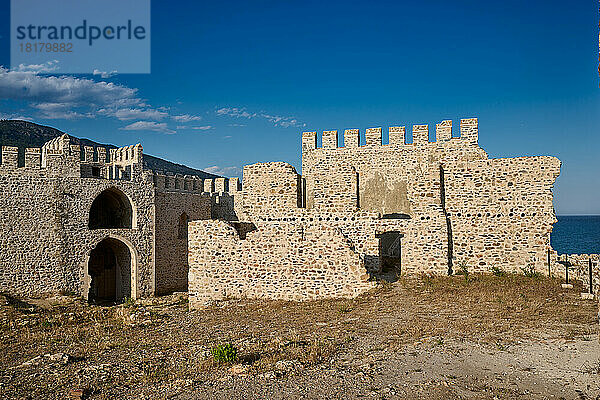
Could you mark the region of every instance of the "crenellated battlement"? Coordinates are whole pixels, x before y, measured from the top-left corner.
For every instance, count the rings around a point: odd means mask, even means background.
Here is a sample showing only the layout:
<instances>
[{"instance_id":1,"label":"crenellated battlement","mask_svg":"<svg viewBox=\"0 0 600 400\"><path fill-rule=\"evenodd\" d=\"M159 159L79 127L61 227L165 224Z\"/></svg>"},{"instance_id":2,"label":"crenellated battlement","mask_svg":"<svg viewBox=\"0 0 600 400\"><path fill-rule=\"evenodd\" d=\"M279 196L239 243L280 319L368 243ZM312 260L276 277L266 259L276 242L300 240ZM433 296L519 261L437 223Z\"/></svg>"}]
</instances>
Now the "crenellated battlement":
<instances>
[{"instance_id":1,"label":"crenellated battlement","mask_svg":"<svg viewBox=\"0 0 600 400\"><path fill-rule=\"evenodd\" d=\"M64 134L51 140L45 143L42 147L43 150L48 153L58 153L63 152L69 149L70 143L70 138L68 134Z\"/></svg>"},{"instance_id":2,"label":"crenellated battlement","mask_svg":"<svg viewBox=\"0 0 600 400\"><path fill-rule=\"evenodd\" d=\"M405 126L389 126L388 131L389 143L384 145L381 127L365 129L365 140L362 144L359 129L348 129L344 131L344 147L338 146L339 140L338 130L323 131L321 138L322 145L318 148L318 133L314 131L302 132L302 153L318 149L355 148L369 148L381 146L390 147L398 147L409 146L414 147L428 145L443 145L449 142L463 144L467 146L478 146L478 118L470 118L460 120L460 137L452 137L452 120L445 120L436 124L436 141L429 142L429 125L412 125L412 143L408 143Z\"/></svg>"},{"instance_id":3,"label":"crenellated battlement","mask_svg":"<svg viewBox=\"0 0 600 400\"><path fill-rule=\"evenodd\" d=\"M142 145L138 143L138 144L113 149L109 149L108 156L109 154L108 161L106 161L106 167L102 170L106 172L102 176L109 179L122 179L129 180L133 179L137 176L141 176L143 168L143 149ZM90 152L90 154L85 156L85 159L93 159L93 152ZM97 154L97 160L102 159L102 152Z\"/></svg>"},{"instance_id":4,"label":"crenellated battlement","mask_svg":"<svg viewBox=\"0 0 600 400\"><path fill-rule=\"evenodd\" d=\"M24 148L24 156L20 159L22 164L19 164L19 148L10 146L2 146L0 164L0 171L37 171L52 175L87 177L110 179L129 180L140 174L143 169L143 147L139 144L113 149L102 147L83 146L71 143L71 138L66 133L47 142L40 148Z\"/></svg>"},{"instance_id":5,"label":"crenellated battlement","mask_svg":"<svg viewBox=\"0 0 600 400\"><path fill-rule=\"evenodd\" d=\"M122 165L129 165L141 163L143 160L143 149L142 144L137 144L114 149L110 149L110 162L115 164Z\"/></svg>"},{"instance_id":6,"label":"crenellated battlement","mask_svg":"<svg viewBox=\"0 0 600 400\"><path fill-rule=\"evenodd\" d=\"M204 179L196 176L184 175L171 175L158 172L153 172L153 182L156 189L160 191L197 193L214 194L228 194L233 195L241 190L239 178L226 178Z\"/></svg>"},{"instance_id":7,"label":"crenellated battlement","mask_svg":"<svg viewBox=\"0 0 600 400\"><path fill-rule=\"evenodd\" d=\"M32 171L39 170L52 171L57 174L61 174L65 173L65 165L73 165L80 153L73 151L68 135L63 135L46 143L40 148L29 148L21 149L11 146L2 146L1 152L0 171Z\"/></svg>"}]
</instances>

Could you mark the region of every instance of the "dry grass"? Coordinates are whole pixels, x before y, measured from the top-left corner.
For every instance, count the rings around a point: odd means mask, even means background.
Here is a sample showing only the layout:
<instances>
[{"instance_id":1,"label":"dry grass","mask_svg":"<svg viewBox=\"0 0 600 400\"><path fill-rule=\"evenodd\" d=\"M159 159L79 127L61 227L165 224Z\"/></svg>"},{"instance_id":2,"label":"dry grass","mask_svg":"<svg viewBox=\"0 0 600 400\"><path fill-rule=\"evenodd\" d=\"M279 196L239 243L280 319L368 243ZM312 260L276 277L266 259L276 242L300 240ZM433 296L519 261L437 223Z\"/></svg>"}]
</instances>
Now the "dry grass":
<instances>
[{"instance_id":1,"label":"dry grass","mask_svg":"<svg viewBox=\"0 0 600 400\"><path fill-rule=\"evenodd\" d=\"M0 397L18 397L27 394L37 397L63 397L69 388L85 387L93 398L109 398L142 390L155 390L165 393L175 384L187 385L217 379L227 375L230 366L217 363L210 356L211 347L230 342L238 348L238 362L244 365L243 372L252 374L275 370L282 361L302 368L326 361L341 349L354 349L366 343L373 348L392 348L422 340L431 340L441 345L449 338L461 338L495 344L500 348L522 338L556 338L591 337L596 331L597 304L578 299L579 290L564 291L557 280L510 275L503 276L437 277L404 278L393 284L386 284L371 292L354 300L333 300L302 303L275 301L241 300L223 302L203 311L188 312L186 298L172 296L140 302L134 305L105 307L90 306L72 297L35 300L21 300L5 297L0 309ZM66 366L20 366L24 362L42 354L66 353L74 358Z\"/></svg>"}]
</instances>

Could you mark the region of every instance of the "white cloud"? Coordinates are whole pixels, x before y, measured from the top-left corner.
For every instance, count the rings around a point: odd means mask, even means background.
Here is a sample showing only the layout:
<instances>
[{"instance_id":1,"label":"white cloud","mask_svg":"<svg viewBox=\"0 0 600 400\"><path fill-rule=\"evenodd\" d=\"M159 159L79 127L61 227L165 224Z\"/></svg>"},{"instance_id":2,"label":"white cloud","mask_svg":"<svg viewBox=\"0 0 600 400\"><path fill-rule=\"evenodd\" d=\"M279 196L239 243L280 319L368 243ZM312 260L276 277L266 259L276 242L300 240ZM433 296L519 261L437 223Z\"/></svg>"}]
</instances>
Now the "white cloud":
<instances>
[{"instance_id":1,"label":"white cloud","mask_svg":"<svg viewBox=\"0 0 600 400\"><path fill-rule=\"evenodd\" d=\"M305 123L301 123L296 119L292 117L276 116L271 115L262 113L261 116L265 118L276 126L287 127L303 127L307 125Z\"/></svg>"},{"instance_id":2,"label":"white cloud","mask_svg":"<svg viewBox=\"0 0 600 400\"><path fill-rule=\"evenodd\" d=\"M176 131L169 128L166 123L159 123L151 121L138 121L119 129L123 130L127 130L136 131L140 130L151 131L159 132L169 134L174 134Z\"/></svg>"},{"instance_id":3,"label":"white cloud","mask_svg":"<svg viewBox=\"0 0 600 400\"><path fill-rule=\"evenodd\" d=\"M34 118L20 114L13 113L9 114L4 113L0 112L0 120L19 120L32 121L35 119Z\"/></svg>"},{"instance_id":4,"label":"white cloud","mask_svg":"<svg viewBox=\"0 0 600 400\"><path fill-rule=\"evenodd\" d=\"M213 174L225 176L231 176L235 177L237 176L241 176L241 168L236 166L222 167L218 166L214 165L216 166L212 166L202 169L205 171Z\"/></svg>"},{"instance_id":5,"label":"white cloud","mask_svg":"<svg viewBox=\"0 0 600 400\"><path fill-rule=\"evenodd\" d=\"M30 65L21 64L17 67L17 71L21 72L40 73L47 73L57 71L59 68L58 63L60 62L57 60L52 60L42 64L28 64Z\"/></svg>"},{"instance_id":6,"label":"white cloud","mask_svg":"<svg viewBox=\"0 0 600 400\"><path fill-rule=\"evenodd\" d=\"M64 119L71 120L69 119L89 118L93 118L93 115L89 114L80 113L69 109L65 104L61 103L39 103L31 106L39 111L42 118L51 119Z\"/></svg>"},{"instance_id":7,"label":"white cloud","mask_svg":"<svg viewBox=\"0 0 600 400\"><path fill-rule=\"evenodd\" d=\"M42 73L56 71L58 61L51 61L43 64L31 65L22 65L15 69L8 69L0 66L0 99L26 102L32 111L33 118L58 119L65 119L107 117L115 118L121 121L138 121L121 128L127 130L148 130L167 133L175 133L174 129L167 124L168 120L180 125L176 129L203 130L215 129L212 125L186 127L187 123L203 120L202 116L189 114L171 114L169 107L153 107L140 97L138 89L106 81L69 76L39 75ZM253 119L263 119L278 127L301 127L306 125L293 117L275 115L264 112L250 112L246 108L230 107L223 107L216 110L216 115L234 118ZM96 70L93 75L109 76L104 72ZM245 126L243 124L234 123L230 126Z\"/></svg>"},{"instance_id":8,"label":"white cloud","mask_svg":"<svg viewBox=\"0 0 600 400\"><path fill-rule=\"evenodd\" d=\"M227 107L222 107L224 108L217 109L216 113L218 114L216 115L225 115L238 118L254 118L258 116L259 115L255 113L251 113L247 112L245 108Z\"/></svg>"},{"instance_id":9,"label":"white cloud","mask_svg":"<svg viewBox=\"0 0 600 400\"><path fill-rule=\"evenodd\" d=\"M182 129L199 130L208 130L213 129L213 126L209 125L205 125L207 126L177 126L177 129Z\"/></svg>"},{"instance_id":10,"label":"white cloud","mask_svg":"<svg viewBox=\"0 0 600 400\"><path fill-rule=\"evenodd\" d=\"M270 122L275 126L280 127L303 127L307 125L299 121L296 118L287 116L280 116L268 114L264 112L248 112L245 107L240 108L236 107L224 107L216 109L216 114L220 116L228 116L236 118L244 118L248 119L261 118L265 119Z\"/></svg>"},{"instance_id":11,"label":"white cloud","mask_svg":"<svg viewBox=\"0 0 600 400\"><path fill-rule=\"evenodd\" d=\"M70 76L43 76L38 74L43 71L49 72L56 68L55 62L49 62L45 64L25 66L21 65L17 70L10 70L0 66L0 98L9 100L22 101L28 102L30 107L34 110L36 118L56 119L94 118L98 116L112 117L122 121L135 120L151 120L158 121L169 117L169 109L165 107L151 108L139 95L137 89L108 82ZM171 133L176 132L163 124L146 124L144 129ZM125 128L130 130L143 124L132 124Z\"/></svg>"},{"instance_id":12,"label":"white cloud","mask_svg":"<svg viewBox=\"0 0 600 400\"><path fill-rule=\"evenodd\" d=\"M187 114L183 114L181 115L173 115L171 118L176 121L181 123L185 123L193 121L198 121L202 119L202 117L200 116L195 116Z\"/></svg>"},{"instance_id":13,"label":"white cloud","mask_svg":"<svg viewBox=\"0 0 600 400\"><path fill-rule=\"evenodd\" d=\"M115 75L117 72L116 70L109 72L101 71L97 69L94 69L93 71L93 75L97 76L98 75L102 78L104 79L109 78Z\"/></svg>"},{"instance_id":14,"label":"white cloud","mask_svg":"<svg viewBox=\"0 0 600 400\"><path fill-rule=\"evenodd\" d=\"M61 103L70 108L79 107L94 108L137 106L145 104L138 96L138 90L115 84L102 81L98 82L90 79L78 78L71 76L41 76L34 72L9 70L0 66L0 98L14 100L22 100L40 103Z\"/></svg>"},{"instance_id":15,"label":"white cloud","mask_svg":"<svg viewBox=\"0 0 600 400\"><path fill-rule=\"evenodd\" d=\"M119 109L102 109L97 112L108 116L112 116L122 121L129 120L137 119L150 120L160 120L168 116L167 112L157 110L157 109L148 108L144 109L136 108L123 108Z\"/></svg>"}]
</instances>

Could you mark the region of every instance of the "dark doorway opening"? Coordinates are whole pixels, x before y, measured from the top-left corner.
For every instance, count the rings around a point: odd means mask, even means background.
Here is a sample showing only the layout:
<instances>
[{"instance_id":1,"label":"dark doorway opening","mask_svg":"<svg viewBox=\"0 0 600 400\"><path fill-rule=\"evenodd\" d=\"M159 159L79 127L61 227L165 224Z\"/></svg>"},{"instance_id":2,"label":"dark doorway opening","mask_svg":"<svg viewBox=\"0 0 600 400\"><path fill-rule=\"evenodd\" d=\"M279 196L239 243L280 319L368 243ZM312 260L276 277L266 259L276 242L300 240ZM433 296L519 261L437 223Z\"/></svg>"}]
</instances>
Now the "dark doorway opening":
<instances>
[{"instance_id":1,"label":"dark doorway opening","mask_svg":"<svg viewBox=\"0 0 600 400\"><path fill-rule=\"evenodd\" d=\"M88 300L91 302L99 303L120 301L131 296L131 268L132 258L131 253L127 245L117 239L107 238L103 240L91 251L88 263L88 273L91 278Z\"/></svg>"},{"instance_id":2,"label":"dark doorway opening","mask_svg":"<svg viewBox=\"0 0 600 400\"><path fill-rule=\"evenodd\" d=\"M89 229L104 229L127 228L132 228L133 211L131 203L125 194L116 188L109 188L100 193L93 202L90 209L89 218Z\"/></svg>"},{"instance_id":3,"label":"dark doorway opening","mask_svg":"<svg viewBox=\"0 0 600 400\"><path fill-rule=\"evenodd\" d=\"M178 229L178 239L183 239L187 240L188 236L188 224L191 219L190 218L184 211L180 216L179 218Z\"/></svg>"},{"instance_id":4,"label":"dark doorway opening","mask_svg":"<svg viewBox=\"0 0 600 400\"><path fill-rule=\"evenodd\" d=\"M404 236L399 232L393 231L383 233L376 235L379 239L379 252L381 263L381 271L384 273L394 273L397 275L401 275L401 238Z\"/></svg>"}]
</instances>

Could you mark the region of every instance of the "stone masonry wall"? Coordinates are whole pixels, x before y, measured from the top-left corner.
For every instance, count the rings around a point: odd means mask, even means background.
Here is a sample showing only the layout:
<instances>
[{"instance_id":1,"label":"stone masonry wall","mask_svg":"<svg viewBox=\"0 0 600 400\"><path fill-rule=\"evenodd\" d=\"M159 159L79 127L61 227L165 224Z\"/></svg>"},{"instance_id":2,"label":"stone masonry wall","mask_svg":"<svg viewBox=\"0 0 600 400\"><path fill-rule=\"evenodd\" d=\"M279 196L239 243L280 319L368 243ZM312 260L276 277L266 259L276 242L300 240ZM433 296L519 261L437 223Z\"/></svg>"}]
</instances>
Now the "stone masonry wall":
<instances>
[{"instance_id":1,"label":"stone masonry wall","mask_svg":"<svg viewBox=\"0 0 600 400\"><path fill-rule=\"evenodd\" d=\"M443 165L445 181L445 204L452 231L452 247L455 264L464 263L473 272L487 272L494 266L513 272L520 272L520 268L530 265L542 273L547 270L546 252L550 247L550 235L555 218L551 190L560 170L560 161L553 157L521 157L517 158L448 162Z\"/></svg>"},{"instance_id":2,"label":"stone masonry wall","mask_svg":"<svg viewBox=\"0 0 600 400\"><path fill-rule=\"evenodd\" d=\"M361 256L351 249L350 244L336 228L323 223L301 224L294 222L271 222L263 224L256 230L248 233L242 240L235 228L226 222L211 220L207 221L194 221L189 224L190 245L189 260L190 269L189 284L190 308L200 308L206 301L228 298L262 298L292 300L305 300L335 297L354 297L373 287L373 283L367 282L368 277Z\"/></svg>"},{"instance_id":3,"label":"stone masonry wall","mask_svg":"<svg viewBox=\"0 0 600 400\"><path fill-rule=\"evenodd\" d=\"M314 185L315 179L330 175L329 171L334 166L345 164L352 166L358 174L359 186L359 204L362 209L389 214L397 213L412 214L411 205L440 204L439 186L435 186L436 175L439 184L438 164L447 160L463 160L486 159L487 155L478 145L477 119L463 119L461 123L461 137L451 137L452 121L446 121L436 126L437 141L429 142L428 125L414 125L413 130L413 143L405 143L405 127L389 127L389 144L382 145L382 128L367 129L365 145L360 145L358 129L346 130L344 134L344 147L338 147L337 131L324 131L323 136L323 147L317 148L317 132L304 132L302 136L302 174L306 182L306 206L311 209L316 195ZM335 136L335 139L326 140L326 136ZM413 201L407 201L409 196ZM334 194L330 192L324 195Z\"/></svg>"},{"instance_id":4,"label":"stone masonry wall","mask_svg":"<svg viewBox=\"0 0 600 400\"><path fill-rule=\"evenodd\" d=\"M170 191L161 190L157 189L155 195L156 218L155 231L156 283L156 294L163 294L175 291L186 291L188 286L188 253L187 222L193 220L211 219L211 199L207 194Z\"/></svg>"},{"instance_id":5,"label":"stone masonry wall","mask_svg":"<svg viewBox=\"0 0 600 400\"><path fill-rule=\"evenodd\" d=\"M270 163L260 163L243 166L243 189L236 201L235 207L239 220L250 220L255 217L267 215L277 216L299 207L301 202L299 186L300 178L294 167L287 163L281 162L274 162Z\"/></svg>"},{"instance_id":6,"label":"stone masonry wall","mask_svg":"<svg viewBox=\"0 0 600 400\"><path fill-rule=\"evenodd\" d=\"M409 219L380 219L377 213L359 209L357 195L357 175L353 167L346 165L330 165L325 163L319 167L325 172L315 179L315 202L311 208L298 207L292 199L302 195L301 187L292 184L298 180L298 176L292 166L276 162L273 169L269 163L245 167L244 186L236 197L236 208L242 209L242 203L244 211L236 214L244 216L245 220L257 225L274 221L291 221L304 224L319 222L338 228L360 254L364 255L366 268L372 273L380 270L380 252L377 234L392 231L403 233L401 255L403 270L408 273L416 271L438 273L447 273L447 236L446 223L440 204L434 203L413 206L422 218ZM254 187L279 189L263 192L259 197L254 194ZM282 204L280 195L290 200ZM246 184L246 180L253 183L250 190ZM439 192L439 182L433 185ZM281 185L282 181L290 184Z\"/></svg>"},{"instance_id":7,"label":"stone masonry wall","mask_svg":"<svg viewBox=\"0 0 600 400\"><path fill-rule=\"evenodd\" d=\"M25 149L25 165L18 165L18 148L3 147L0 168L0 291L28 295L60 291L74 292L86 297L92 292L97 293L97 286L89 273L90 257L99 243L104 242L99 251L112 251L116 257L116 293L118 297L141 297L187 289L187 220L215 218L236 219L232 198L240 186L236 178L201 179L193 176L167 175L143 169L143 150L140 144L114 149L75 145L67 134L47 142L42 148ZM131 215L130 226L119 228L99 228L91 210L95 200L101 198L105 207L113 207L111 216L96 208L95 215L109 225L123 213ZM100 261L96 257L92 264L97 266ZM110 206L115 201L120 205Z\"/></svg>"},{"instance_id":8,"label":"stone masonry wall","mask_svg":"<svg viewBox=\"0 0 600 400\"><path fill-rule=\"evenodd\" d=\"M302 177L305 181L305 202L307 209L318 209L318 203L334 202L341 196L351 196L358 192L357 206L360 210L373 212L385 221L385 229L402 232L402 270L408 272L424 272L447 273L458 263L465 263L471 270L486 271L495 264L509 270L516 270L531 263L539 270L543 268L543 254L549 247L549 235L555 219L552 204L552 186L559 172L560 162L554 157L526 157L511 159L488 160L487 154L478 145L478 120L473 118L461 120L460 137L452 137L452 121L444 121L436 125L436 142L429 142L428 125L413 125L413 143L406 143L404 127L389 127L389 144L382 145L382 128L366 129L366 144L360 144L359 130L353 129L344 131L344 147L338 147L337 131L323 131L322 147L317 147L317 132L304 132L302 136ZM353 180L338 171L340 166L353 167L357 177L357 187L353 187ZM346 182L347 186L325 187L319 181L337 179ZM351 207L346 207L346 213L352 213Z\"/></svg>"},{"instance_id":9,"label":"stone masonry wall","mask_svg":"<svg viewBox=\"0 0 600 400\"><path fill-rule=\"evenodd\" d=\"M154 211L152 183L141 169L141 146L116 150L122 155L128 151L127 162L121 162L115 154L113 160L120 163L119 171L129 171L125 179L105 179L81 177L83 168L89 160L89 153L82 159L79 146L71 146L67 135L47 143L42 149L26 149L25 166L17 166L15 148L3 147L0 176L0 291L27 295L58 291L67 291L84 295L90 278L87 274L87 261L91 251L104 239L108 237L120 240L130 249L133 262L132 280L128 283L131 287L122 292L141 297L154 294L154 266L153 249ZM134 226L130 229L88 229L89 208L97 195L109 188L117 188L132 204Z\"/></svg>"}]
</instances>

